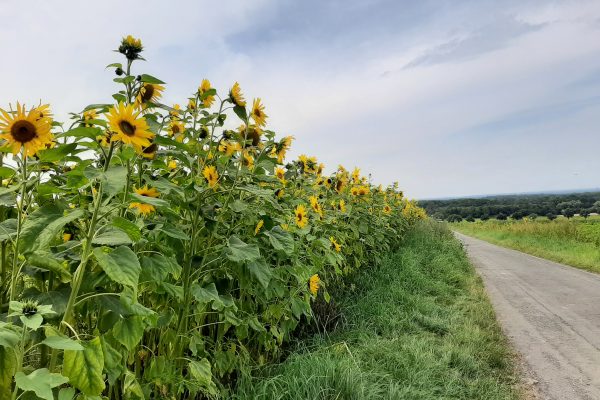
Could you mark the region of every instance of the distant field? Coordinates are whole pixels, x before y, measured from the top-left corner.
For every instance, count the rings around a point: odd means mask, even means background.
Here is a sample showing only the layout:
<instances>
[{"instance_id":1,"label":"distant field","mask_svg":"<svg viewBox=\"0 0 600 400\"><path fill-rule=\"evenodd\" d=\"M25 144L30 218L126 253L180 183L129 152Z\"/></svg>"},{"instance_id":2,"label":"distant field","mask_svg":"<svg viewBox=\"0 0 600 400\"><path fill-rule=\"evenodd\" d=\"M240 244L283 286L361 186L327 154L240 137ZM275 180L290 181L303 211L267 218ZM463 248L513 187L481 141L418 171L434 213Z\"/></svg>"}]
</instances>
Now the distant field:
<instances>
[{"instance_id":1,"label":"distant field","mask_svg":"<svg viewBox=\"0 0 600 400\"><path fill-rule=\"evenodd\" d=\"M552 222L546 218L526 219L517 221L511 220L504 221L494 220L468 222L464 221L451 224L454 229L465 234L497 244L512 248L538 256L584 269L595 272L600 272L600 217L594 216L588 218L576 217L569 219L560 217Z\"/></svg>"}]
</instances>

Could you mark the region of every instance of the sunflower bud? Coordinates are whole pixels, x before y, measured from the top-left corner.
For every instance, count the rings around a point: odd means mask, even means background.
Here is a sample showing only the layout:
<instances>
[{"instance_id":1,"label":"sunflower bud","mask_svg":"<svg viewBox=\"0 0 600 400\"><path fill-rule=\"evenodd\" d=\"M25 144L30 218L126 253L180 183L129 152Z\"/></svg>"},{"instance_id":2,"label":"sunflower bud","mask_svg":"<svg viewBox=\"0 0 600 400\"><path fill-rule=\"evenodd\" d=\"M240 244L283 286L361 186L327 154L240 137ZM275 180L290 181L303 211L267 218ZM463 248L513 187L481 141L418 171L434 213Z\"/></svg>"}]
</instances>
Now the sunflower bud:
<instances>
[{"instance_id":1,"label":"sunflower bud","mask_svg":"<svg viewBox=\"0 0 600 400\"><path fill-rule=\"evenodd\" d=\"M117 67L115 70L116 75L120 76L123 75L124 71L121 69L123 68Z\"/></svg>"},{"instance_id":2,"label":"sunflower bud","mask_svg":"<svg viewBox=\"0 0 600 400\"><path fill-rule=\"evenodd\" d=\"M119 47L118 50L120 53L125 55L128 60L134 60L139 58L139 54L143 51L143 47L140 39L137 39L130 35L123 38Z\"/></svg>"}]
</instances>

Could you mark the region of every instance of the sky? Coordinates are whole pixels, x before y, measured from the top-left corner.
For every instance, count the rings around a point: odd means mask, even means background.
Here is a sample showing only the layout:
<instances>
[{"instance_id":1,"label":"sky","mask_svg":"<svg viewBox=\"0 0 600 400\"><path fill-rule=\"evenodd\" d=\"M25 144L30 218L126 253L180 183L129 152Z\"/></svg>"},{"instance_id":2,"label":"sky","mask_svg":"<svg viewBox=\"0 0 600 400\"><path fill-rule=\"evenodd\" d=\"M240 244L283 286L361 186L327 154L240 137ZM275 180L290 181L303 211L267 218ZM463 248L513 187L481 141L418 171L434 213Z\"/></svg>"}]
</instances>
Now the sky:
<instances>
[{"instance_id":1,"label":"sky","mask_svg":"<svg viewBox=\"0 0 600 400\"><path fill-rule=\"evenodd\" d=\"M247 99L260 97L265 105L270 130L296 138L291 156L302 154L314 155L332 171L340 163L349 168L357 166L377 184L397 181L408 197L420 199L472 195L600 188L600 1L490 0L405 1L397 0L310 0L132 1L0 0L0 108L19 100L28 104L50 102L56 116L66 120L69 112L79 112L88 104L109 102L117 87L105 65L122 60L114 50L123 36L131 34L143 40L147 62L136 64L134 73L149 73L168 83L163 102L184 104L205 77L223 94L238 80Z\"/></svg>"}]
</instances>

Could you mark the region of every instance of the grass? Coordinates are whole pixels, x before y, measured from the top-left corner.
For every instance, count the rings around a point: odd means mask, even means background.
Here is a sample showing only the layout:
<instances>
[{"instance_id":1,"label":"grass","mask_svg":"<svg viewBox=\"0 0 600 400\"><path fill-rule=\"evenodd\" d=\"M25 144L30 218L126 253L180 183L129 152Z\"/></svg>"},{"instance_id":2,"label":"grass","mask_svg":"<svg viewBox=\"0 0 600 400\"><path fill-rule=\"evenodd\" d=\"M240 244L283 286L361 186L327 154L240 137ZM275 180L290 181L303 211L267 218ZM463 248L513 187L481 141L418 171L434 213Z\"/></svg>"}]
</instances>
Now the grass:
<instances>
[{"instance_id":1,"label":"grass","mask_svg":"<svg viewBox=\"0 0 600 400\"><path fill-rule=\"evenodd\" d=\"M539 218L535 220L507 221L487 220L489 221L463 222L452 224L453 228L462 233L500 245L518 250L541 257L594 272L600 272L600 218L573 218L569 220L561 218L551 222L545 218Z\"/></svg>"},{"instance_id":2,"label":"grass","mask_svg":"<svg viewBox=\"0 0 600 400\"><path fill-rule=\"evenodd\" d=\"M319 335L299 343L297 348L283 363L261 371L258 377L241 382L233 398L238 400L253 399L341 399L479 399L492 400L520 398L511 361L511 353L499 329L492 309L484 293L481 282L468 261L461 246L443 225L424 221L406 240L399 252L388 257L379 268L363 271L353 278L352 291L339 295L339 307L344 316L344 325L328 335Z\"/></svg>"}]
</instances>

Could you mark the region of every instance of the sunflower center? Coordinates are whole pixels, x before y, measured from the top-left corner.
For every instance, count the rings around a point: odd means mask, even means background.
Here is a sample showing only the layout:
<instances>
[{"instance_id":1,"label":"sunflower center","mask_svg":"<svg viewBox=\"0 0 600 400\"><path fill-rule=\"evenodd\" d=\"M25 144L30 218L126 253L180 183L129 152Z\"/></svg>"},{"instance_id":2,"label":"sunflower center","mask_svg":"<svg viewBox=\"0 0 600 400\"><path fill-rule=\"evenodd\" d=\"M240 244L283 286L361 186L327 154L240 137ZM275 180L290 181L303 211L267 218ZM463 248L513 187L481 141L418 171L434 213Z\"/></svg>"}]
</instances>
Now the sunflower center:
<instances>
[{"instance_id":1,"label":"sunflower center","mask_svg":"<svg viewBox=\"0 0 600 400\"><path fill-rule=\"evenodd\" d=\"M15 141L22 143L26 143L34 139L37 135L36 128L34 124L26 120L22 120L15 122L11 129L11 134Z\"/></svg>"},{"instance_id":2,"label":"sunflower center","mask_svg":"<svg viewBox=\"0 0 600 400\"><path fill-rule=\"evenodd\" d=\"M176 134L180 132L180 129L178 125L174 125L173 124L172 129L173 134Z\"/></svg>"},{"instance_id":3,"label":"sunflower center","mask_svg":"<svg viewBox=\"0 0 600 400\"><path fill-rule=\"evenodd\" d=\"M151 100L154 94L154 87L151 85L146 85L148 86L144 86L144 89L141 96L142 102L147 102Z\"/></svg>"},{"instance_id":4,"label":"sunflower center","mask_svg":"<svg viewBox=\"0 0 600 400\"><path fill-rule=\"evenodd\" d=\"M130 137L135 135L136 127L129 122L125 120L121 120L119 123L119 126L121 130L125 135L130 136Z\"/></svg>"}]
</instances>

